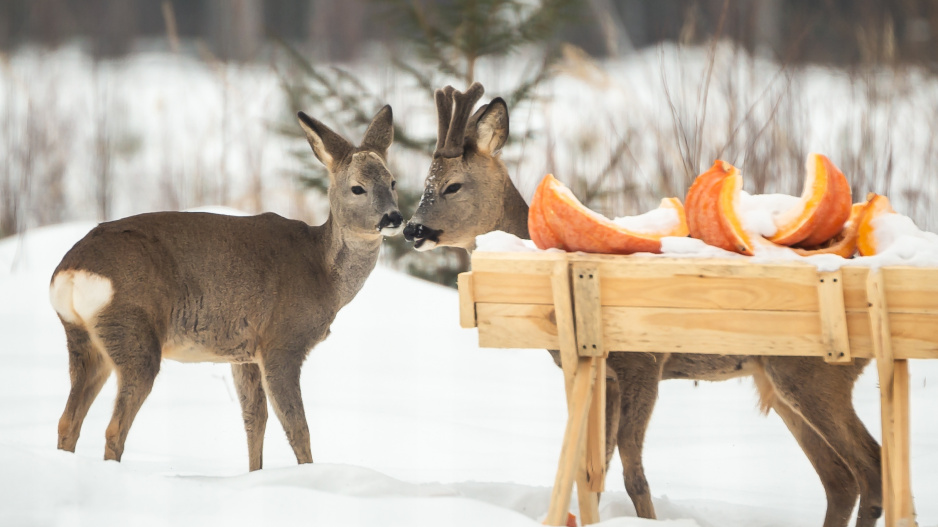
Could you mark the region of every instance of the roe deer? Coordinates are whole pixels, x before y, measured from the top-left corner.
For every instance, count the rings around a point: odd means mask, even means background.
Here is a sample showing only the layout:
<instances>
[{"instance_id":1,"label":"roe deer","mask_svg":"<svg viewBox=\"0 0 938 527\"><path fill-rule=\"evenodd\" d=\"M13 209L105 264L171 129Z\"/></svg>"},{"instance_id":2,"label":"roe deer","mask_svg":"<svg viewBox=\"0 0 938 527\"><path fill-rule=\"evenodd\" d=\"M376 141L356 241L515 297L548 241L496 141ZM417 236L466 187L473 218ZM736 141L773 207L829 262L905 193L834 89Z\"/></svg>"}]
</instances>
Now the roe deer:
<instances>
[{"instance_id":1,"label":"roe deer","mask_svg":"<svg viewBox=\"0 0 938 527\"><path fill-rule=\"evenodd\" d=\"M607 441L607 463L617 445L624 470L624 484L640 518L656 518L642 462L643 441L657 396L659 381L669 379L723 380L752 375L757 386L763 411L774 409L790 430L819 475L829 502L823 527L846 527L859 495L858 527L872 527L882 512L880 449L856 414L852 402L852 387L869 360L857 359L854 365L829 365L820 358L704 355L692 354L611 353L609 357L606 418L609 437ZM404 232L407 239L414 239L417 250L447 245L473 250L476 236L498 228L529 239L526 223L528 208L509 178L507 168L497 155L508 135L508 114L505 102L497 98L468 118L473 105L481 96L483 89L476 83L463 94L448 87L435 93L439 120L439 136L422 200ZM559 353L551 352L559 366Z\"/></svg>"},{"instance_id":2,"label":"roe deer","mask_svg":"<svg viewBox=\"0 0 938 527\"><path fill-rule=\"evenodd\" d=\"M58 448L73 452L87 411L113 369L117 372L118 390L112 418L106 430L105 459L120 461L129 429L152 386L163 357L185 362L230 362L247 435L250 471L261 469L268 396L299 463L312 463L309 433L300 390L300 369L310 349L325 338L338 311L353 299L376 264L383 236L398 235L404 222L398 208L395 181L386 164L387 151L393 139L392 112L389 105L377 112L358 148L315 119L299 111L298 118L315 155L330 172L329 217L323 225L312 226L271 213L250 217L235 217L203 213L165 212L144 214L98 225L68 252L53 274L49 298L65 329L69 353L71 389L58 429Z\"/></svg>"}]
</instances>

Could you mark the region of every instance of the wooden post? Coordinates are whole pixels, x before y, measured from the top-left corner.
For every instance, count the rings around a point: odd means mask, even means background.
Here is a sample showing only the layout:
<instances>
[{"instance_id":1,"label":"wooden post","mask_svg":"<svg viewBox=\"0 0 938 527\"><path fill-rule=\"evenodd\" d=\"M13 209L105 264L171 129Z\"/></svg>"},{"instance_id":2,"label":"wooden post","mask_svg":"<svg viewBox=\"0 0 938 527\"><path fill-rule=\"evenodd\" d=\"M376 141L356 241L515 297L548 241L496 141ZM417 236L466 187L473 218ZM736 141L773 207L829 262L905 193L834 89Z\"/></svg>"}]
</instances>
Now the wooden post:
<instances>
[{"instance_id":1,"label":"wooden post","mask_svg":"<svg viewBox=\"0 0 938 527\"><path fill-rule=\"evenodd\" d=\"M575 404L574 389L575 380L581 372L578 368L581 360L578 356L577 343L578 337L575 325L573 287L571 283L569 261L565 258L555 263L551 276L551 282L561 359L563 367L569 414L564 446L561 452L561 467L565 464L564 456L569 456L567 438L574 416L581 409ZM571 452L576 462L573 471L576 481L581 524L585 525L598 522L598 495L591 491L586 462L588 439L579 438L577 448ZM565 525L572 492L572 487L558 495L556 482L552 495L547 524L553 521L560 521L559 525ZM605 359L598 359L597 370L602 369L602 410L604 414L605 372ZM587 393L589 408L596 406L595 387ZM589 411L589 423L593 420L593 411ZM560 470L558 470L557 480L560 481Z\"/></svg>"},{"instance_id":2,"label":"wooden post","mask_svg":"<svg viewBox=\"0 0 938 527\"><path fill-rule=\"evenodd\" d=\"M576 348L579 356L590 356L603 357L598 366L598 376L591 393L592 403L590 409L585 456L585 470L586 490L593 492L602 492L604 488L605 474L605 359L608 355L603 339L603 318L601 306L601 291L598 265L590 262L572 261L571 266L571 278L574 302L576 337ZM587 523L584 517L583 524Z\"/></svg>"},{"instance_id":3,"label":"wooden post","mask_svg":"<svg viewBox=\"0 0 938 527\"><path fill-rule=\"evenodd\" d=\"M457 283L459 295L459 308L460 324L462 328L473 328L477 326L476 320L475 301L473 291L472 272L463 272L458 275L457 279Z\"/></svg>"},{"instance_id":4,"label":"wooden post","mask_svg":"<svg viewBox=\"0 0 938 527\"><path fill-rule=\"evenodd\" d=\"M881 396L883 496L886 527L910 527L915 525L909 468L908 372L907 361L894 359L882 271L878 269L869 271L867 282L867 293L874 351L877 363Z\"/></svg>"},{"instance_id":5,"label":"wooden post","mask_svg":"<svg viewBox=\"0 0 938 527\"><path fill-rule=\"evenodd\" d=\"M818 272L818 289L819 311L821 322L821 335L825 350L825 360L830 363L852 364L853 360L850 350L844 300L842 271L839 269L833 272Z\"/></svg>"},{"instance_id":6,"label":"wooden post","mask_svg":"<svg viewBox=\"0 0 938 527\"><path fill-rule=\"evenodd\" d=\"M585 438L592 388L600 358L579 358L570 397L570 411L565 431L557 473L551 496L549 510L544 524L558 526L565 525L569 508L573 487L582 459L580 454Z\"/></svg>"},{"instance_id":7,"label":"wooden post","mask_svg":"<svg viewBox=\"0 0 938 527\"><path fill-rule=\"evenodd\" d=\"M901 527L912 527L916 526L914 507L911 489L910 460L910 429L909 406L909 373L907 360L894 360L893 393L893 445L894 445L891 462L894 476L895 514L896 524Z\"/></svg>"},{"instance_id":8,"label":"wooden post","mask_svg":"<svg viewBox=\"0 0 938 527\"><path fill-rule=\"evenodd\" d=\"M605 443L606 429L606 359L600 357L597 372L597 377L592 392L592 397L587 432L587 448L585 456L585 465L588 490L596 493L604 491L604 484L606 477L606 447Z\"/></svg>"},{"instance_id":9,"label":"wooden post","mask_svg":"<svg viewBox=\"0 0 938 527\"><path fill-rule=\"evenodd\" d=\"M565 381L565 388L568 398L568 408L570 402L569 397L572 390L577 363L576 338L572 298L569 274L569 267L567 259L563 258L555 263L551 276L551 281L554 310L559 342L560 352Z\"/></svg>"}]
</instances>

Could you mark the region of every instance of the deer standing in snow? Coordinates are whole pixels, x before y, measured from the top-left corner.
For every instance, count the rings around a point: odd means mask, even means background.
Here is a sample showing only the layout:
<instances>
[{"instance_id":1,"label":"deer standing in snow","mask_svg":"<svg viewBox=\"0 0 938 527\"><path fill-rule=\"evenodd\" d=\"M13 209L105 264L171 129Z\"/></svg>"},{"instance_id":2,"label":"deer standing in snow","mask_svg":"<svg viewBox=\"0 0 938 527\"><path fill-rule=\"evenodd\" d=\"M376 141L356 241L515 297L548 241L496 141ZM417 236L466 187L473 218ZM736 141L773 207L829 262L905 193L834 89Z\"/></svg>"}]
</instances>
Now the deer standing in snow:
<instances>
[{"instance_id":1,"label":"deer standing in snow","mask_svg":"<svg viewBox=\"0 0 938 527\"><path fill-rule=\"evenodd\" d=\"M846 527L859 496L858 527L872 527L882 512L880 448L857 416L852 403L853 386L869 360L857 358L854 365L829 365L819 358L650 353L610 353L607 364L607 464L617 444L622 463L625 486L639 517L656 518L642 462L643 439L657 398L659 381L669 379L688 379L717 381L746 376L754 377L763 411L774 409L792 433L820 477L829 502L823 527ZM473 250L476 236L494 230L503 230L528 239L527 222L528 207L509 178L508 171L498 155L508 136L508 111L505 102L498 97L469 116L484 89L476 82L464 94L447 87L435 93L439 122L439 135L421 203L403 232L408 240L414 240L417 251L445 245ZM551 352L558 364L560 354Z\"/></svg>"},{"instance_id":2,"label":"deer standing in snow","mask_svg":"<svg viewBox=\"0 0 938 527\"><path fill-rule=\"evenodd\" d=\"M118 390L112 418L106 430L105 459L120 461L130 425L151 389L163 357L185 362L230 362L247 435L250 471L261 469L268 396L299 463L312 463L310 440L300 389L300 370L309 350L325 338L338 311L353 299L376 264L383 236L398 235L404 221L398 209L395 181L386 164L387 151L393 139L392 110L386 105L373 119L360 146L355 146L321 123L300 111L298 118L315 155L330 172L329 217L323 225L312 226L271 213L250 217L178 212L151 213L100 224L68 251L51 277L50 299L65 328L69 353L71 389L58 429L58 448L73 452L87 411L113 369L117 372Z\"/></svg>"}]
</instances>

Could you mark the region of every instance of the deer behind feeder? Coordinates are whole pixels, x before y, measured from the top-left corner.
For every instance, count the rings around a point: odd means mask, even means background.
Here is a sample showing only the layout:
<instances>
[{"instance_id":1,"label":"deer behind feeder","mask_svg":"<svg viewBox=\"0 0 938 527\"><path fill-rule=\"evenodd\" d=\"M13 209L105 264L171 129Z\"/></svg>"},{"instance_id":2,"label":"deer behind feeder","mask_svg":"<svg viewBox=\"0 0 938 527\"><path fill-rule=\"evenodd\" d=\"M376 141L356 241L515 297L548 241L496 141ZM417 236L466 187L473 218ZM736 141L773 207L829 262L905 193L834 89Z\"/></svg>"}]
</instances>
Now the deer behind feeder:
<instances>
[{"instance_id":1,"label":"deer behind feeder","mask_svg":"<svg viewBox=\"0 0 938 527\"><path fill-rule=\"evenodd\" d=\"M606 401L607 462L618 446L625 486L639 517L656 518L642 462L643 441L657 397L659 381L668 379L723 380L751 375L758 389L763 410L774 409L792 433L820 477L829 502L823 527L846 527L859 496L857 527L872 527L882 512L882 490L880 448L855 413L852 402L853 386L869 360L860 358L850 365L828 365L822 358L651 353L611 353L608 360ZM466 119L483 90L476 82L463 95L449 86L435 93L439 122L438 142L419 207L403 232L408 240L413 240L418 251L445 245L474 250L476 236L499 229L529 240L527 225L528 207L509 178L506 166L497 155L508 136L508 112L504 101L497 97ZM560 365L559 354L552 352L555 361Z\"/></svg>"}]
</instances>

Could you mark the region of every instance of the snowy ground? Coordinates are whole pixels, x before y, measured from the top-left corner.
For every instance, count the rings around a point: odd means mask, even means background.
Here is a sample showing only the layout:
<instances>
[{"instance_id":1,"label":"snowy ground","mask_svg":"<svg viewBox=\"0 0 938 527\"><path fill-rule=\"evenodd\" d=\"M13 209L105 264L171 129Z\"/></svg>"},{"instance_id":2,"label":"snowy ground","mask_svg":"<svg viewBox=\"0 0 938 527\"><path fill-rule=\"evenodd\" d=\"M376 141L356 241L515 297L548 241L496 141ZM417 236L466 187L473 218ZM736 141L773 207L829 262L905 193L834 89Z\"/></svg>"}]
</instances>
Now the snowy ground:
<instances>
[{"instance_id":1,"label":"snowy ground","mask_svg":"<svg viewBox=\"0 0 938 527\"><path fill-rule=\"evenodd\" d=\"M458 328L456 293L379 267L359 295L336 319L331 337L311 353L301 377L316 464L299 467L274 416L268 423L264 471L247 474L246 443L228 366L166 362L152 392L131 429L122 463L103 462L104 434L115 391L113 377L91 409L75 454L56 451L56 424L69 390L64 333L47 301L48 280L61 255L93 225L82 222L30 231L25 237L0 241L0 453L0 525L231 525L420 526L461 525L536 526L546 512L565 420L562 374L543 350L479 350L475 332ZM661 523L677 526L752 527L821 525L826 501L816 475L777 416L759 417L750 380L698 385L683 381L664 382L646 441L646 470ZM938 365L916 360L912 365L912 473L920 527L938 527L938 426L933 409L938 397ZM603 527L647 527L658 523L637 519L620 479L621 465L614 459L601 505ZM856 387L855 400L864 423L879 437L878 394L872 367Z\"/></svg>"}]
</instances>

